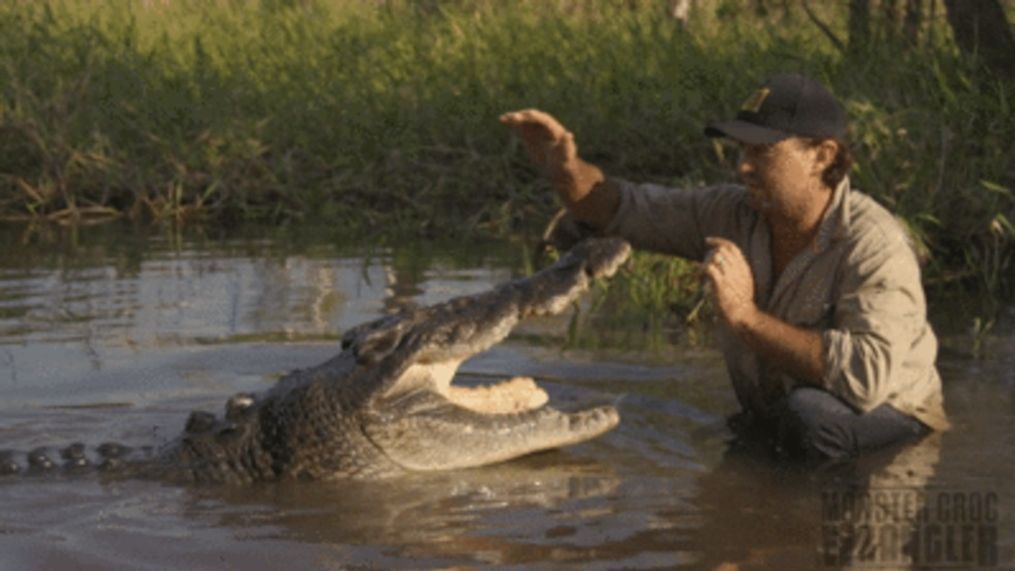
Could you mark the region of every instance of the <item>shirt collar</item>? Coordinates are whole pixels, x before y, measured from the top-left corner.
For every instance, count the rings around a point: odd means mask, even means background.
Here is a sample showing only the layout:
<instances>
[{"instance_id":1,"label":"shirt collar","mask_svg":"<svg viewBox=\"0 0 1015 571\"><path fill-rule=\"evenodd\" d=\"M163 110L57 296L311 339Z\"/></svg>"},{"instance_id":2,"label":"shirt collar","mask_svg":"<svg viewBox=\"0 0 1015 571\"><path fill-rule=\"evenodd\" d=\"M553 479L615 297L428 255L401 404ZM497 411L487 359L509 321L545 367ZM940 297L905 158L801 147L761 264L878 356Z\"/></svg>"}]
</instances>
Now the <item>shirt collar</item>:
<instances>
[{"instance_id":1,"label":"shirt collar","mask_svg":"<svg viewBox=\"0 0 1015 571\"><path fill-rule=\"evenodd\" d=\"M850 220L850 215L847 198L851 190L849 178L847 175L837 186L833 192L831 202L821 222L815 242L815 250L824 251L832 241L847 237Z\"/></svg>"}]
</instances>

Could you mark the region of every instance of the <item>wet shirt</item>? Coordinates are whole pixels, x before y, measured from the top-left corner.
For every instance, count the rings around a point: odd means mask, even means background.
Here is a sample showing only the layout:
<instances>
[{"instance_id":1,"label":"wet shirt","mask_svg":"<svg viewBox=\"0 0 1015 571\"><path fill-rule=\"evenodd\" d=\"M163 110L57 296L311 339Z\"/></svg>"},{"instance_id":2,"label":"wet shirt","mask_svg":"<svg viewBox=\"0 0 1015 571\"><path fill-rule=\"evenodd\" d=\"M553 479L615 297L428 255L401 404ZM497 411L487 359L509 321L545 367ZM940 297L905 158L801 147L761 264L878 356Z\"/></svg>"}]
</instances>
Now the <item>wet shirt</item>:
<instances>
[{"instance_id":1,"label":"wet shirt","mask_svg":"<svg viewBox=\"0 0 1015 571\"><path fill-rule=\"evenodd\" d=\"M941 381L935 366L937 340L926 318L926 307L918 263L904 231L891 214L868 196L850 188L848 177L835 191L813 245L793 259L777 279L773 279L769 229L764 218L750 206L746 189L736 184L694 189L679 189L649 184L638 185L611 178L620 191L622 203L604 233L625 237L635 247L702 261L708 249L704 238L711 236L722 237L736 243L750 264L756 284L755 301L760 309L792 325L821 332L826 373L820 385L862 413L885 403L937 430L949 427L943 408ZM743 408L763 416L796 385L804 386L773 362L765 362L723 324L719 325L718 338L738 400Z\"/></svg>"}]
</instances>

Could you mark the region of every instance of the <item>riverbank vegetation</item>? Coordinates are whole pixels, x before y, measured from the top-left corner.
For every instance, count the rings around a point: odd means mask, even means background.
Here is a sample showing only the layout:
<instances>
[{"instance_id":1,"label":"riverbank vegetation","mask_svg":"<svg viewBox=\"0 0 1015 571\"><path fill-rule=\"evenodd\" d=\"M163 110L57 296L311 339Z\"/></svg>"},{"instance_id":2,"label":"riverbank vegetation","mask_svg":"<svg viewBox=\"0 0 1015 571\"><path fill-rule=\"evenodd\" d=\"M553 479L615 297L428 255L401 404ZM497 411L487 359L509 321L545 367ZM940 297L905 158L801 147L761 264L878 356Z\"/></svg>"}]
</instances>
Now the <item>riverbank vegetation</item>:
<instances>
[{"instance_id":1,"label":"riverbank vegetation","mask_svg":"<svg viewBox=\"0 0 1015 571\"><path fill-rule=\"evenodd\" d=\"M618 177L675 184L695 184L732 179L734 158L728 149L701 136L704 121L730 115L762 78L779 70L802 70L829 84L848 106L857 161L853 182L894 211L924 243L929 283L976 283L996 297L1009 296L1015 207L1015 82L1009 70L959 48L939 1L908 3L924 7L915 19L894 2L787 2L736 0L691 3L691 12L676 14L688 2L553 0L362 1L40 0L0 5L0 214L5 218L78 223L111 217L224 225L253 221L287 224L324 220L365 236L386 232L424 236L504 235L537 231L557 207L549 190L496 117L506 110L535 106L552 112L575 132L583 155ZM688 268L668 261L654 282L624 286L661 308L671 306L678 294L688 313L693 305Z\"/></svg>"}]
</instances>

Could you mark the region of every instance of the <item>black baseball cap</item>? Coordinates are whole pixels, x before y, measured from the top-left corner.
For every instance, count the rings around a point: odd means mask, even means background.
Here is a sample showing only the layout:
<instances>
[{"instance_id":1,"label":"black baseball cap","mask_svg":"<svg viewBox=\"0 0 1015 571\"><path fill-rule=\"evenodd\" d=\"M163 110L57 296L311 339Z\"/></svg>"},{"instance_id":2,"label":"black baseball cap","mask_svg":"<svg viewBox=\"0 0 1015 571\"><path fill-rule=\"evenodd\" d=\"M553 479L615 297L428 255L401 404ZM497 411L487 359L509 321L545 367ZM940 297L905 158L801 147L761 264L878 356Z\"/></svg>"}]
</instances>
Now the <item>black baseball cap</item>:
<instances>
[{"instance_id":1,"label":"black baseball cap","mask_svg":"<svg viewBox=\"0 0 1015 571\"><path fill-rule=\"evenodd\" d=\"M847 123L845 110L837 100L821 83L799 74L783 73L772 77L745 101L733 121L711 123L705 127L705 134L710 137L725 137L749 144L769 144L794 136L799 136L819 139L834 138L841 139L845 137Z\"/></svg>"}]
</instances>

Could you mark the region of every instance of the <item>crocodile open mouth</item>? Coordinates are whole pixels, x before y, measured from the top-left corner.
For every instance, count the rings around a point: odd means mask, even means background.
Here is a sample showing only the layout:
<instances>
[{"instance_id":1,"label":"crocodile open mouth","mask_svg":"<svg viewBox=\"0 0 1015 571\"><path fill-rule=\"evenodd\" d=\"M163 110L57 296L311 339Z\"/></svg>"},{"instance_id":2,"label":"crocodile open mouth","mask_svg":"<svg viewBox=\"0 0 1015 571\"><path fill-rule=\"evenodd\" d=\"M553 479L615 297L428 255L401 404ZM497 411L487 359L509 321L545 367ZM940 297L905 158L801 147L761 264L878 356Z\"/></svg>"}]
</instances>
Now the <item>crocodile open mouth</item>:
<instances>
[{"instance_id":1,"label":"crocodile open mouth","mask_svg":"<svg viewBox=\"0 0 1015 571\"><path fill-rule=\"evenodd\" d=\"M619 239L592 239L575 246L557 262L531 276L500 285L492 290L383 318L348 331L343 340L366 377L380 381L371 399L371 414L363 432L390 459L404 468L419 470L458 468L492 463L543 450L579 443L607 432L619 423L619 413L614 406L597 406L567 413L550 406L548 393L530 377L516 376L476 386L455 375L463 362L503 341L520 321L530 317L561 314L583 295L594 280L611 276L630 255L630 245Z\"/></svg>"}]
</instances>

